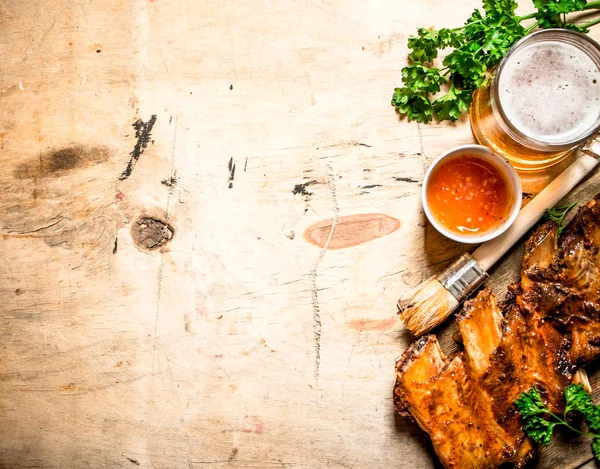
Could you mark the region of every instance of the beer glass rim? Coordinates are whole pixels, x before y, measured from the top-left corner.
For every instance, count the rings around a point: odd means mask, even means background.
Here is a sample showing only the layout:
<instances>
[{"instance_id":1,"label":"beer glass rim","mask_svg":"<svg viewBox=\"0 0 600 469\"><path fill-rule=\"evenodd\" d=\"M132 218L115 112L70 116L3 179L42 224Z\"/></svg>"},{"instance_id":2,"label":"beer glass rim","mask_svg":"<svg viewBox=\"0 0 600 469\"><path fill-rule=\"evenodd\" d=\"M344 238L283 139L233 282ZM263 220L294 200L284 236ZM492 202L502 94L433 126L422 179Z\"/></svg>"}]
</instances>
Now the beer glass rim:
<instances>
[{"instance_id":1,"label":"beer glass rim","mask_svg":"<svg viewBox=\"0 0 600 469\"><path fill-rule=\"evenodd\" d=\"M575 31L558 28L550 28L536 31L522 38L512 46L496 68L494 77L492 81L492 110L500 115L500 123L512 138L531 148L542 151L557 151L572 148L583 142L600 130L600 118L591 129L571 140L555 143L541 141L524 134L514 126L505 113L499 100L499 77L505 65L515 53L529 44L549 39L566 42L581 48L597 65L600 70L600 44L585 34Z\"/></svg>"}]
</instances>

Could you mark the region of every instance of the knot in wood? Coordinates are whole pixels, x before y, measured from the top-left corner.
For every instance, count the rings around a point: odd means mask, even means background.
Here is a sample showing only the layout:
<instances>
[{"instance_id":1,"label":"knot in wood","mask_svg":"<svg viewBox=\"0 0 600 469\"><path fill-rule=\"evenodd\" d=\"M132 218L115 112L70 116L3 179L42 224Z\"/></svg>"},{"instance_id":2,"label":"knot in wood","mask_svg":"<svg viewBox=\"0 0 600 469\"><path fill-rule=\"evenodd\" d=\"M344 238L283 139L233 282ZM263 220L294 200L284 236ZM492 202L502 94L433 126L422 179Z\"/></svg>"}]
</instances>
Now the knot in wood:
<instances>
[{"instance_id":1,"label":"knot in wood","mask_svg":"<svg viewBox=\"0 0 600 469\"><path fill-rule=\"evenodd\" d=\"M141 217L132 225L132 236L134 241L138 247L148 250L153 250L162 246L171 240L174 234L174 229L168 224L160 220L148 217Z\"/></svg>"}]
</instances>

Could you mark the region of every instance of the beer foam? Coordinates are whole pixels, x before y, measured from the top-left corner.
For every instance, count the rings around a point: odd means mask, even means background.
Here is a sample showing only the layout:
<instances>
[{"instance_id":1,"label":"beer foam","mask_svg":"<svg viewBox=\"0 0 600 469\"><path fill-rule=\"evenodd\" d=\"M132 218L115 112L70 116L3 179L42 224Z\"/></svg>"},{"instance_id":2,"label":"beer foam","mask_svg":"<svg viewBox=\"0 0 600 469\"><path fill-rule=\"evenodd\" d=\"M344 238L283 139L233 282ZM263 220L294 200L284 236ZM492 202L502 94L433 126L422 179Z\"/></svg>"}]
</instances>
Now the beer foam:
<instances>
[{"instance_id":1,"label":"beer foam","mask_svg":"<svg viewBox=\"0 0 600 469\"><path fill-rule=\"evenodd\" d=\"M515 128L528 137L551 144L565 143L581 139L585 134L596 126L600 118L600 72L596 63L586 52L571 44L555 41L544 41L531 44L515 52L505 63L498 82L499 101L506 116Z\"/></svg>"}]
</instances>

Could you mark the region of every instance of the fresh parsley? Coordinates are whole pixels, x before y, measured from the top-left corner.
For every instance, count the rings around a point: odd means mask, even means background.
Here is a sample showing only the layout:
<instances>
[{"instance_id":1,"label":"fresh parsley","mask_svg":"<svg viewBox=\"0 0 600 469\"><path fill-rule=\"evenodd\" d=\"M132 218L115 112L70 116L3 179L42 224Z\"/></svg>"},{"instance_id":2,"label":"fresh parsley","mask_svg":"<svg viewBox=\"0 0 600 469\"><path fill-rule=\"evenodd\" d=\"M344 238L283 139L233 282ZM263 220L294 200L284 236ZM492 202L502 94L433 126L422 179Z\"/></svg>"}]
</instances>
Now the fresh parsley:
<instances>
[{"instance_id":1,"label":"fresh parsley","mask_svg":"<svg viewBox=\"0 0 600 469\"><path fill-rule=\"evenodd\" d=\"M586 32L590 26L600 22L600 18L580 25L567 20L567 14L594 9L600 9L600 0L589 2L585 0L533 0L536 12L521 16L514 14L518 4L513 0L482 0L483 11L476 9L462 27L435 29L418 28L417 35L408 38L410 64L402 69L403 86L395 88L391 103L401 115L406 115L409 121L428 123L434 119L456 121L470 106L473 92L485 83L491 70L495 67L514 43L537 28L563 28ZM447 48L453 49L442 61L443 68L435 67L433 63L440 51ZM449 85L442 96L437 96L445 85ZM528 20L534 21L525 28L522 23Z\"/></svg>"},{"instance_id":2,"label":"fresh parsley","mask_svg":"<svg viewBox=\"0 0 600 469\"><path fill-rule=\"evenodd\" d=\"M559 1L533 0L534 5L538 11L535 17L538 23L540 28L562 28L573 29L582 32L588 32L587 28L583 27L579 27L566 21L566 14L584 10L587 0L565 0Z\"/></svg>"},{"instance_id":3,"label":"fresh parsley","mask_svg":"<svg viewBox=\"0 0 600 469\"><path fill-rule=\"evenodd\" d=\"M546 210L545 214L545 218L556 222L558 226L558 235L560 236L564 228L563 221L566 215L576 204L576 203L566 205L558 206Z\"/></svg>"},{"instance_id":4,"label":"fresh parsley","mask_svg":"<svg viewBox=\"0 0 600 469\"><path fill-rule=\"evenodd\" d=\"M596 459L600 461L600 406L594 404L590 395L581 384L571 384L565 390L565 411L560 415L553 413L546 407L539 392L535 387L524 393L515 401L515 405L523 420L525 433L539 444L549 445L554 428L558 426L565 426L574 432L592 437L591 448ZM569 423L569 417L575 411L583 416L590 432L586 432L576 428Z\"/></svg>"}]
</instances>

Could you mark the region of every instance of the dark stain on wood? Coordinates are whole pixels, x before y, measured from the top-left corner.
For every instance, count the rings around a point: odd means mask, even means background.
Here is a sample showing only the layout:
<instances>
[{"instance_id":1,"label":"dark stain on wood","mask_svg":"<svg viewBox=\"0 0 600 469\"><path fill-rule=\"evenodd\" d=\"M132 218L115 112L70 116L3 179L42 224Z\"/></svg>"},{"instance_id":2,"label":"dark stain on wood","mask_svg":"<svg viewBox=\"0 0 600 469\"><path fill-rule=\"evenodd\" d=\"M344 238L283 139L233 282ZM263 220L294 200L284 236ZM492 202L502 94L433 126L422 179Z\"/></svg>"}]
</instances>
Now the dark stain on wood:
<instances>
[{"instance_id":1,"label":"dark stain on wood","mask_svg":"<svg viewBox=\"0 0 600 469\"><path fill-rule=\"evenodd\" d=\"M136 460L128 457L127 457L126 458L127 460L133 464L134 464L138 466L141 464Z\"/></svg>"},{"instance_id":2,"label":"dark stain on wood","mask_svg":"<svg viewBox=\"0 0 600 469\"><path fill-rule=\"evenodd\" d=\"M347 324L349 328L359 331L386 331L392 329L399 323L399 319L395 317L385 319L357 319L349 321Z\"/></svg>"},{"instance_id":3,"label":"dark stain on wood","mask_svg":"<svg viewBox=\"0 0 600 469\"><path fill-rule=\"evenodd\" d=\"M132 124L136 132L137 141L131 153L130 151L130 157L127 166L119 178L120 181L127 179L131 174L137 161L143 153L150 141L150 137L152 129L157 119L157 115L152 115L148 122L143 122L140 118Z\"/></svg>"},{"instance_id":4,"label":"dark stain on wood","mask_svg":"<svg viewBox=\"0 0 600 469\"><path fill-rule=\"evenodd\" d=\"M382 187L382 185L380 184L372 184L368 185L362 186L362 189L369 189L378 187Z\"/></svg>"},{"instance_id":5,"label":"dark stain on wood","mask_svg":"<svg viewBox=\"0 0 600 469\"><path fill-rule=\"evenodd\" d=\"M23 292L20 288L16 288L18 289L15 289L15 295L19 296L23 294Z\"/></svg>"},{"instance_id":6,"label":"dark stain on wood","mask_svg":"<svg viewBox=\"0 0 600 469\"><path fill-rule=\"evenodd\" d=\"M304 183L295 185L292 191L292 194L297 195L302 195L306 197L311 196L313 193L307 189L310 185L318 184L318 181L314 180L311 180Z\"/></svg>"},{"instance_id":7,"label":"dark stain on wood","mask_svg":"<svg viewBox=\"0 0 600 469\"><path fill-rule=\"evenodd\" d=\"M67 384L58 386L57 389L60 392L74 392L78 389L75 383L69 383Z\"/></svg>"},{"instance_id":8,"label":"dark stain on wood","mask_svg":"<svg viewBox=\"0 0 600 469\"><path fill-rule=\"evenodd\" d=\"M235 459L238 453L238 449L237 447L233 449L230 456L229 455L228 462L230 463Z\"/></svg>"},{"instance_id":9,"label":"dark stain on wood","mask_svg":"<svg viewBox=\"0 0 600 469\"><path fill-rule=\"evenodd\" d=\"M172 188L177 184L178 180L176 173L173 173L170 178L165 179L161 181L161 185L162 184L170 188Z\"/></svg>"},{"instance_id":10,"label":"dark stain on wood","mask_svg":"<svg viewBox=\"0 0 600 469\"><path fill-rule=\"evenodd\" d=\"M17 167L13 174L16 179L54 178L63 176L76 170L99 164L109 159L109 150L105 147L89 147L81 145L76 145L43 153Z\"/></svg>"},{"instance_id":11,"label":"dark stain on wood","mask_svg":"<svg viewBox=\"0 0 600 469\"><path fill-rule=\"evenodd\" d=\"M163 221L148 217L141 217L132 224L131 233L133 240L137 246L146 250L154 250L164 245L172 239L174 234L174 230L170 225Z\"/></svg>"},{"instance_id":12,"label":"dark stain on wood","mask_svg":"<svg viewBox=\"0 0 600 469\"><path fill-rule=\"evenodd\" d=\"M413 178L407 177L393 177L393 178L395 181L411 183L418 183L419 181Z\"/></svg>"},{"instance_id":13,"label":"dark stain on wood","mask_svg":"<svg viewBox=\"0 0 600 469\"><path fill-rule=\"evenodd\" d=\"M355 246L390 234L397 230L401 225L400 221L387 215L378 213L368 213L340 217L327 249L333 250L346 248ZM327 219L314 224L307 228L304 234L304 238L312 244L323 248L329 236L334 219Z\"/></svg>"},{"instance_id":14,"label":"dark stain on wood","mask_svg":"<svg viewBox=\"0 0 600 469\"><path fill-rule=\"evenodd\" d=\"M118 237L115 238L115 239L113 248L112 253L115 254L117 253L118 247Z\"/></svg>"},{"instance_id":15,"label":"dark stain on wood","mask_svg":"<svg viewBox=\"0 0 600 469\"><path fill-rule=\"evenodd\" d=\"M94 261L85 264L90 271L100 270L115 248L114 244L119 227L125 224L129 225L136 212L128 203L115 196L115 177L110 175L114 153L110 148L100 145L73 144L68 146L57 147L32 155L12 171L12 188L0 197L0 209L3 215L0 225L5 235L15 238L39 238L50 247L69 249L73 248L94 251Z\"/></svg>"},{"instance_id":16,"label":"dark stain on wood","mask_svg":"<svg viewBox=\"0 0 600 469\"><path fill-rule=\"evenodd\" d=\"M229 173L228 182L228 187L229 189L233 188L233 183L235 175L236 166L234 162L233 163L233 158L231 157L228 163L228 169Z\"/></svg>"}]
</instances>

